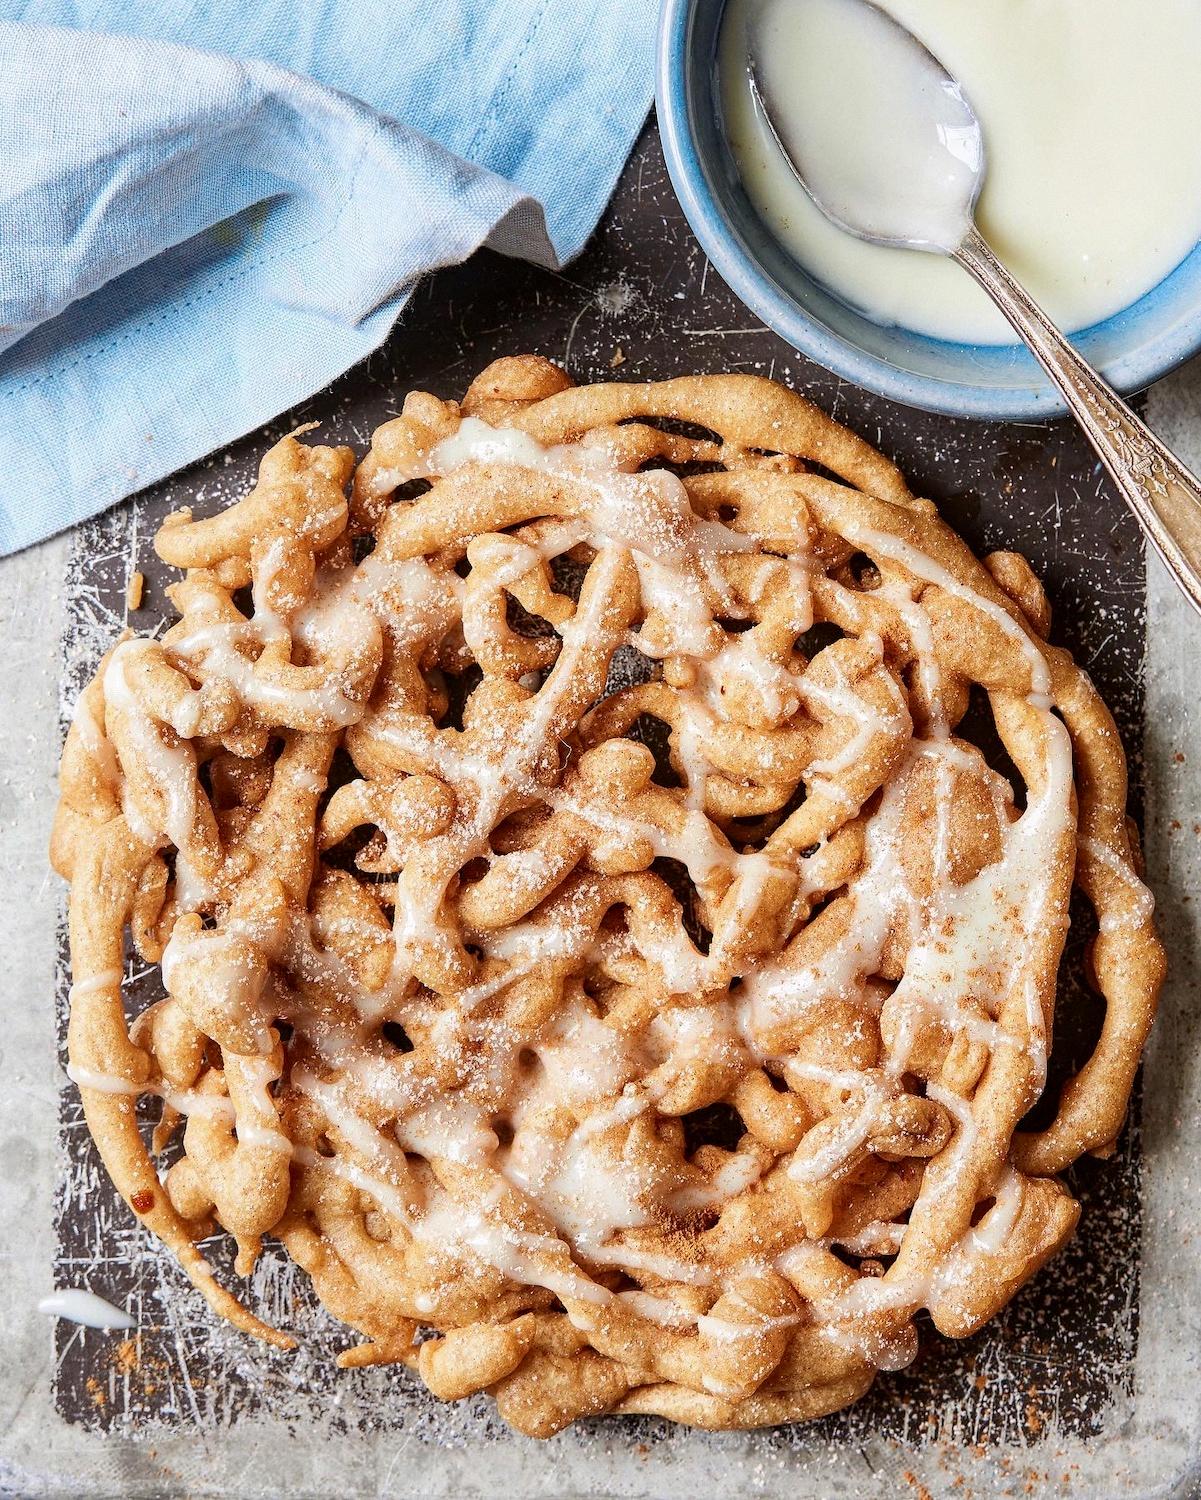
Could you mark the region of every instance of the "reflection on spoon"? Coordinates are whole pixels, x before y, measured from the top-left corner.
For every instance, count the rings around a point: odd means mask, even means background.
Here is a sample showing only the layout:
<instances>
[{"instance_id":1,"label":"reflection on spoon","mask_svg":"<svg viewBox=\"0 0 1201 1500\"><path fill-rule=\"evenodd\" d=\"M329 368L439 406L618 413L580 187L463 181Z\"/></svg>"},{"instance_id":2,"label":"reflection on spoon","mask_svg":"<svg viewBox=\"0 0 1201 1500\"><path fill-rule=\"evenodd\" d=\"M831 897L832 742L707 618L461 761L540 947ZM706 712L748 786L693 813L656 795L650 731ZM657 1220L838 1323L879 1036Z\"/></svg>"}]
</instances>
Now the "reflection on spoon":
<instances>
[{"instance_id":1,"label":"reflection on spoon","mask_svg":"<svg viewBox=\"0 0 1201 1500\"><path fill-rule=\"evenodd\" d=\"M784 158L813 201L837 226L866 241L951 255L988 292L1062 394L1140 525L1195 608L1201 611L1201 485L1083 359L991 250L974 224L974 209L985 175L985 156L979 122L959 83L907 29L869 0L793 0L793 4L761 7L748 33L748 71L752 89Z\"/></svg>"}]
</instances>

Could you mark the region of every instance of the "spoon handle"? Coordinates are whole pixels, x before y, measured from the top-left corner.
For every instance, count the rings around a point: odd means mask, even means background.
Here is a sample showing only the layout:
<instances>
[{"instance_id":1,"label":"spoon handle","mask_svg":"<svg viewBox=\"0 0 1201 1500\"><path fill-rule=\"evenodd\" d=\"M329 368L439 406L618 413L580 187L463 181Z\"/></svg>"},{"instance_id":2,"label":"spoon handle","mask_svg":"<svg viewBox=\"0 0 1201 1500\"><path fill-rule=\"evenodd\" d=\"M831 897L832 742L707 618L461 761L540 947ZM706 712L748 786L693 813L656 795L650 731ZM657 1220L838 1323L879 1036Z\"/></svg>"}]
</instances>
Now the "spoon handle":
<instances>
[{"instance_id":1,"label":"spoon handle","mask_svg":"<svg viewBox=\"0 0 1201 1500\"><path fill-rule=\"evenodd\" d=\"M1147 536L1194 607L1201 612L1201 484L1078 353L992 251L974 226L953 256L987 290L1060 391Z\"/></svg>"}]
</instances>

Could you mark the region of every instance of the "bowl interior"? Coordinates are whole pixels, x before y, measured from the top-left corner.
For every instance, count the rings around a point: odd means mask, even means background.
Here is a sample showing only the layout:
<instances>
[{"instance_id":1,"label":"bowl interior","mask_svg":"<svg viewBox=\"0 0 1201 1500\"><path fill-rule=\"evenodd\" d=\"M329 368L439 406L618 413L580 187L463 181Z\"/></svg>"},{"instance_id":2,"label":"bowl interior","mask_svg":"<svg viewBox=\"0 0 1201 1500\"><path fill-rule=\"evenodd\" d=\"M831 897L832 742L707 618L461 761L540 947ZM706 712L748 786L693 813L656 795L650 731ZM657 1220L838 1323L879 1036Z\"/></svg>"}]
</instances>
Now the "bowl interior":
<instances>
[{"instance_id":1,"label":"bowl interior","mask_svg":"<svg viewBox=\"0 0 1201 1500\"><path fill-rule=\"evenodd\" d=\"M941 341L905 328L880 326L842 302L813 279L770 234L746 195L724 132L717 79L717 45L725 4L666 0L661 65L661 117L682 108L686 131L669 144L669 161L686 212L718 269L740 297L779 333L835 371L882 394L938 410L982 416L1052 416L1066 408L1024 345L979 345ZM1163 374L1201 346L1201 243L1175 271L1132 307L1072 337L1079 350L1121 390L1137 389Z\"/></svg>"}]
</instances>

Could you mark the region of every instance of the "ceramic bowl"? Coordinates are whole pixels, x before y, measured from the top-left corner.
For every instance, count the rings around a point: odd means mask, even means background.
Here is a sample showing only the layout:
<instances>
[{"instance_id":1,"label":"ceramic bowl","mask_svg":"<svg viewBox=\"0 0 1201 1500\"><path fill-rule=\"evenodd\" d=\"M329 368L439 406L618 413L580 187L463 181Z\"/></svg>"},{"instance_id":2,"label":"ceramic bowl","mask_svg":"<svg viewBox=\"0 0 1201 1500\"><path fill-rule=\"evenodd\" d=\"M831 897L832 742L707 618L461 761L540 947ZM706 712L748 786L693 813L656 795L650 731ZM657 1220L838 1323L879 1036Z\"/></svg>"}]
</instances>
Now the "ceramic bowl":
<instances>
[{"instance_id":1,"label":"ceramic bowl","mask_svg":"<svg viewBox=\"0 0 1201 1500\"><path fill-rule=\"evenodd\" d=\"M956 416L1014 420L1048 419L1063 414L1065 406L1028 351L1021 345L977 345L939 340L903 328L876 325L823 288L778 244L760 220L742 186L722 128L717 73L717 46L724 6L721 0L662 0L656 90L660 130L669 173L687 219L713 265L733 290L764 322L799 351L854 384L908 405ZM1077 347L1114 387L1129 394L1148 385L1201 349L1201 243L1171 275L1126 310L1073 336Z\"/></svg>"}]
</instances>

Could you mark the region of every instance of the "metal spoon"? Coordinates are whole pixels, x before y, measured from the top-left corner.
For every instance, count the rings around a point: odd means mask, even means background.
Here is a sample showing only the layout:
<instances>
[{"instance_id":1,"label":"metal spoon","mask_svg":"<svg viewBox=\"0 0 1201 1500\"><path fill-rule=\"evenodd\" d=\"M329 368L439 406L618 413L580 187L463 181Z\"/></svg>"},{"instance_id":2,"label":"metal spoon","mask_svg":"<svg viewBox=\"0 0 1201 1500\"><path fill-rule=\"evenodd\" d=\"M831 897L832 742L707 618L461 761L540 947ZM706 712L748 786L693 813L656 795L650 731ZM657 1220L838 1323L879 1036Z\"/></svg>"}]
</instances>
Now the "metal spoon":
<instances>
[{"instance_id":1,"label":"metal spoon","mask_svg":"<svg viewBox=\"0 0 1201 1500\"><path fill-rule=\"evenodd\" d=\"M891 210L882 214L834 190L838 179L827 160L806 159L806 140L793 131L780 99L779 54L763 24L764 10L748 29L749 81L767 125L790 168L811 199L840 228L865 241L950 255L987 291L1061 393L1144 532L1191 603L1201 613L1201 483L1088 364L987 245L975 223L974 211L987 167L983 137L977 116L958 82L912 33L870 0L840 0L868 12L888 47L914 48L914 110L929 109L933 149L947 149L946 173L939 177L943 187L953 183L954 208L963 210L952 235L942 240L898 227L895 195ZM776 58L775 67L764 66L767 55Z\"/></svg>"}]
</instances>

